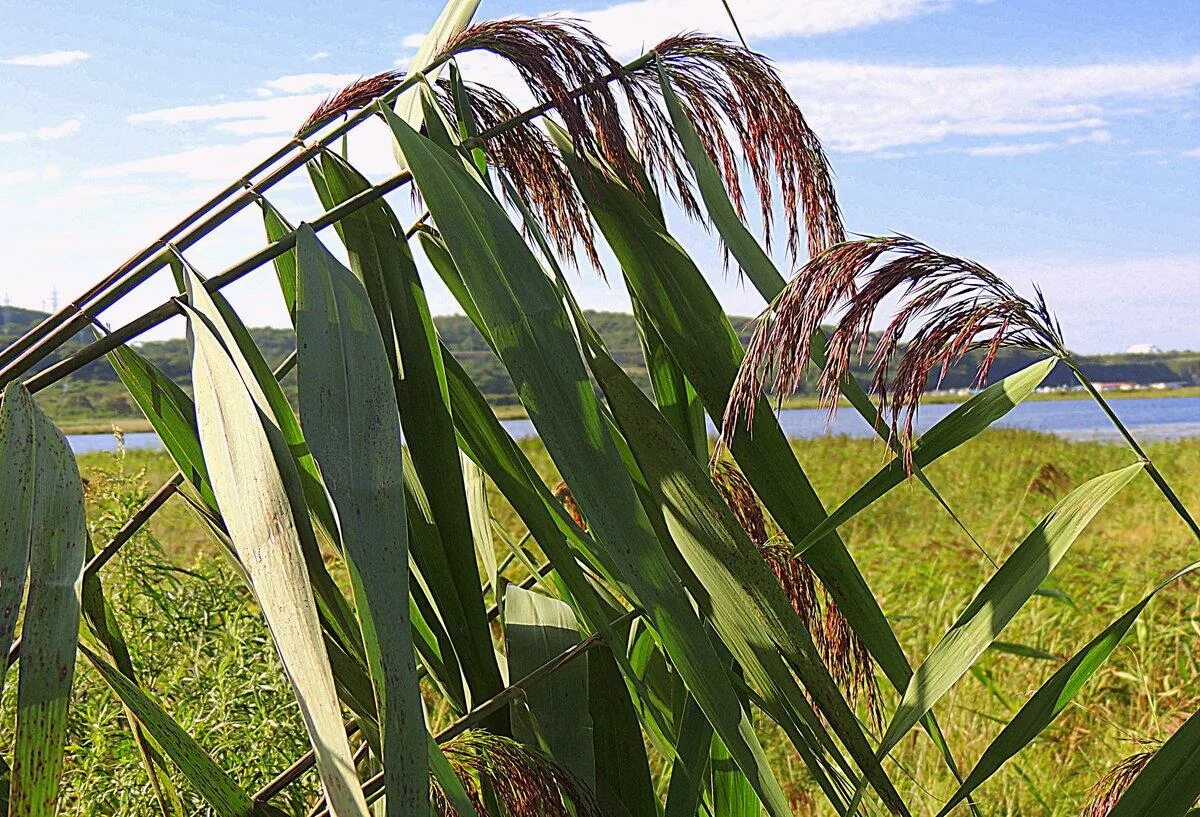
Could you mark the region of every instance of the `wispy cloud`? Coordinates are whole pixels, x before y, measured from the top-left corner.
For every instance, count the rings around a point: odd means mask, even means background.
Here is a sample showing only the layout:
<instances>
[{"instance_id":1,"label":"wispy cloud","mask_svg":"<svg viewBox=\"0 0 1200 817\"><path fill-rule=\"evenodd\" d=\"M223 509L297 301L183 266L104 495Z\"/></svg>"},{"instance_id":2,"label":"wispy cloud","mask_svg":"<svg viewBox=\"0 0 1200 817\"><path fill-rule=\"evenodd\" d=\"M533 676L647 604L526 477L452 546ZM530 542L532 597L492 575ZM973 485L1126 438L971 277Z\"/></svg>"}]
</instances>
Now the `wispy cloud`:
<instances>
[{"instance_id":1,"label":"wispy cloud","mask_svg":"<svg viewBox=\"0 0 1200 817\"><path fill-rule=\"evenodd\" d=\"M319 91L334 91L339 90L349 83L360 77L356 74L344 74L323 72L286 75L261 83L256 89L256 93L262 96L270 96L276 94L298 94Z\"/></svg>"},{"instance_id":2,"label":"wispy cloud","mask_svg":"<svg viewBox=\"0 0 1200 817\"><path fill-rule=\"evenodd\" d=\"M62 50L56 51L5 58L0 58L0 64L33 67L56 67L70 64L90 58L90 53L80 50Z\"/></svg>"},{"instance_id":3,"label":"wispy cloud","mask_svg":"<svg viewBox=\"0 0 1200 817\"><path fill-rule=\"evenodd\" d=\"M35 137L40 140L52 140L62 138L76 133L81 129L82 125L81 120L76 118L72 118L58 125L39 128L34 133Z\"/></svg>"},{"instance_id":4,"label":"wispy cloud","mask_svg":"<svg viewBox=\"0 0 1200 817\"><path fill-rule=\"evenodd\" d=\"M1200 158L1200 148L1196 148L1184 151L1183 151L1182 155L1186 157Z\"/></svg>"},{"instance_id":5,"label":"wispy cloud","mask_svg":"<svg viewBox=\"0 0 1200 817\"><path fill-rule=\"evenodd\" d=\"M312 62L321 61L327 59L330 55L330 53L326 51L319 51L312 54L308 57L308 61Z\"/></svg>"},{"instance_id":6,"label":"wispy cloud","mask_svg":"<svg viewBox=\"0 0 1200 817\"><path fill-rule=\"evenodd\" d=\"M843 61L791 61L778 66L790 89L830 148L844 152L876 152L899 148L1001 136L1008 137L1050 133L1093 132L1120 118L1151 115L1153 103L1186 97L1200 89L1200 59L1176 61L1115 63L1074 66L1033 66L976 65L944 67L878 64ZM1129 103L1136 103L1139 110L1131 111Z\"/></svg>"},{"instance_id":7,"label":"wispy cloud","mask_svg":"<svg viewBox=\"0 0 1200 817\"><path fill-rule=\"evenodd\" d=\"M32 137L44 141L54 140L68 136L78 132L82 126L81 120L77 118L72 118L57 125L40 127L32 131L16 131L0 132L0 143L10 143L23 141Z\"/></svg>"},{"instance_id":8,"label":"wispy cloud","mask_svg":"<svg viewBox=\"0 0 1200 817\"><path fill-rule=\"evenodd\" d=\"M217 130L242 135L279 133L291 133L324 98L325 94L300 94L206 105L186 105L134 114L127 117L127 121L133 124L156 124L177 125L191 123L211 123Z\"/></svg>"},{"instance_id":9,"label":"wispy cloud","mask_svg":"<svg viewBox=\"0 0 1200 817\"><path fill-rule=\"evenodd\" d=\"M56 181L62 177L61 169L56 165L51 165L40 170L29 168L13 171L0 171L0 184L7 185L14 185Z\"/></svg>"},{"instance_id":10,"label":"wispy cloud","mask_svg":"<svg viewBox=\"0 0 1200 817\"><path fill-rule=\"evenodd\" d=\"M798 36L812 36L868 27L915 17L954 6L953 0L821 0L739 0L732 4L740 28L747 37L757 41ZM626 54L642 50L683 29L696 30L732 36L734 31L724 5L717 0L709 0L682 5L676 0L632 0L596 10L563 12L568 16L582 19L617 51Z\"/></svg>"},{"instance_id":11,"label":"wispy cloud","mask_svg":"<svg viewBox=\"0 0 1200 817\"><path fill-rule=\"evenodd\" d=\"M1112 142L1112 134L1104 130L1096 130L1086 134L1076 135L1064 139L1034 142L1012 143L995 143L966 148L962 152L968 155L981 157L996 156L1006 157L1036 154L1064 147L1083 144L1103 145Z\"/></svg>"}]
</instances>

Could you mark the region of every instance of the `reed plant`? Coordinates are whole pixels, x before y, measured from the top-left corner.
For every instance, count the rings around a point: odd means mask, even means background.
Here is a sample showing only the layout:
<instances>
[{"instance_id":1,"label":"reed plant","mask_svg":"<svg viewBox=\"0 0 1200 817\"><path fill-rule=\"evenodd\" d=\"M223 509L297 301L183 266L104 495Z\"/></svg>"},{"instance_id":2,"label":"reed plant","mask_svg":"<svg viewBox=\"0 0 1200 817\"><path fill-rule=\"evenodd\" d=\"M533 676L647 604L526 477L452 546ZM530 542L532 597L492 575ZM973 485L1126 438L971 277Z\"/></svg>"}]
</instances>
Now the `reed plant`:
<instances>
[{"instance_id":1,"label":"reed plant","mask_svg":"<svg viewBox=\"0 0 1200 817\"><path fill-rule=\"evenodd\" d=\"M18 667L10 761L3 769L10 815L56 813L76 656L92 667L122 707L162 814L184 813L176 791L188 786L220 817L279 814L297 783L316 771L311 814L350 815L748 815L793 813L760 735L778 729L810 777L809 796L837 814L988 813L975 791L1053 723L1121 642L1155 594L1199 565L1147 577L1145 596L1064 662L976 759L961 756L938 725L937 708L1036 595L1052 593L1052 573L1093 518L1132 481L1148 478L1193 536L1200 529L1166 479L1074 363L1061 329L1041 296L1024 297L991 271L901 236L847 240L826 155L769 61L745 47L695 33L673 37L623 65L581 24L549 18L471 23L478 2L450 0L407 72L366 77L325 101L280 149L0 354L0 596L0 646ZM311 747L255 792L152 693L123 632L132 624L106 596L101 573L172 495L189 504L257 603ZM1111 418L1130 448L1125 464L1070 486L1051 473L1042 482L1062 497L999 564L924 471L1006 415L1060 365L1068 367ZM910 480L919 484L991 563L978 590L934 647L912 661L838 529ZM179 469L101 541L93 542L77 468L64 439L30 396L106 355ZM839 506L827 512L773 415L765 389L783 395L813 372L831 409L844 397L888 444L889 458ZM437 274L504 365L562 483L551 489L438 338L422 279ZM1184 723L1150 758L1122 767L1097 800L1109 814L1184 814L1200 795L1200 716L1179 713ZM568 275L581 259L602 270L602 248L616 260L607 273L631 298L653 391L645 395L616 363L576 302ZM667 228L665 196L718 233L724 251L767 304L752 344L745 351L701 270ZM1045 359L986 387L919 438L912 429L922 393L950 365L978 353L982 387L990 360L1007 345L1039 350ZM222 290L230 282L272 267L295 330L297 351L272 371ZM246 207L261 210L267 244L230 268L205 275L186 253ZM130 341L176 315L188 325L194 399L139 355ZM394 136L397 173L373 182L337 147L342 136L375 118ZM463 75L458 57L486 51L514 67L537 104L524 112L497 90ZM897 746L926 740L938 757L936 805L901 795ZM179 294L118 328L104 325L102 313L153 276L170 271ZM325 212L296 226L267 197L279 182L307 175ZM875 401L848 375L851 356L867 354L868 330L894 294L901 303L873 353ZM97 340L50 366L36 368L60 344L91 325ZM525 529L517 538L496 522L495 496ZM300 411L293 410L277 381L296 369ZM746 227L747 199L757 199L762 241ZM772 259L773 235L794 275L785 280ZM722 418L720 444L711 449L704 418Z\"/></svg>"}]
</instances>

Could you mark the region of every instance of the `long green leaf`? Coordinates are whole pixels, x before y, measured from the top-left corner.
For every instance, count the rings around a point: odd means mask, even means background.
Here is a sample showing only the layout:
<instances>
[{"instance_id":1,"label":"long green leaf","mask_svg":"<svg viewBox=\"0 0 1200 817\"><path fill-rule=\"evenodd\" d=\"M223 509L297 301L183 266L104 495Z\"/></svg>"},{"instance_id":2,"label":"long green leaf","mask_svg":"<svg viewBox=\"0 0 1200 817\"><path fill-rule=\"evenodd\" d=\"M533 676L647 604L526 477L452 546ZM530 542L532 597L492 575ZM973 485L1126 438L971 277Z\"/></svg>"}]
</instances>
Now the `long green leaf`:
<instances>
[{"instance_id":1,"label":"long green leaf","mask_svg":"<svg viewBox=\"0 0 1200 817\"><path fill-rule=\"evenodd\" d=\"M216 505L199 441L193 401L183 390L151 363L131 348L122 345L109 354L108 359L124 385L150 423L189 484L193 486L203 501L215 511Z\"/></svg>"},{"instance_id":2,"label":"long green leaf","mask_svg":"<svg viewBox=\"0 0 1200 817\"><path fill-rule=\"evenodd\" d=\"M201 314L185 305L193 351L193 374L200 439L217 501L242 564L247 571L300 706L316 754L317 766L332 812L339 817L367 815L367 807L356 777L302 550L302 537L309 539L308 548L316 549L313 534L302 513L299 520L291 502L301 491L291 457L276 457L277 450L286 444L271 422L264 423L261 410L215 330Z\"/></svg>"},{"instance_id":3,"label":"long green leaf","mask_svg":"<svg viewBox=\"0 0 1200 817\"><path fill-rule=\"evenodd\" d=\"M1061 501L1022 542L980 591L916 671L884 735L879 750L881 756L891 751L905 735L969 669L1050 574L1091 520L1111 498L1143 470L1144 464L1140 462L1095 478L1077 488Z\"/></svg>"},{"instance_id":4,"label":"long green leaf","mask_svg":"<svg viewBox=\"0 0 1200 817\"><path fill-rule=\"evenodd\" d=\"M596 776L596 793L598 802L604 814L619 814L623 817L658 817L657 801L654 792L651 770L631 694L610 651L605 646L592 649L588 656L588 678L589 712L591 716Z\"/></svg>"},{"instance_id":5,"label":"long green leaf","mask_svg":"<svg viewBox=\"0 0 1200 817\"><path fill-rule=\"evenodd\" d=\"M939 813L938 817L949 814L955 806L999 770L1001 766L1041 734L1067 707L1079 691L1095 674L1119 645L1144 609L1158 592L1179 578L1200 568L1199 561L1176 572L1108 626L1053 674L1030 698L985 750L965 780Z\"/></svg>"},{"instance_id":6,"label":"long green leaf","mask_svg":"<svg viewBox=\"0 0 1200 817\"><path fill-rule=\"evenodd\" d=\"M407 71L410 76L423 71L443 49L449 41L469 24L480 4L480 0L449 0L423 40L417 52L410 62ZM419 129L423 122L420 89L419 85L400 96L395 103L395 112L406 124ZM403 153L397 145L395 152L396 158L402 169L407 167ZM431 82L436 75L436 71L426 75Z\"/></svg>"},{"instance_id":7,"label":"long green leaf","mask_svg":"<svg viewBox=\"0 0 1200 817\"><path fill-rule=\"evenodd\" d=\"M1161 747L1109 813L1109 817L1180 817L1190 812L1200 798L1200 710L1191 716Z\"/></svg>"},{"instance_id":8,"label":"long green leaf","mask_svg":"<svg viewBox=\"0 0 1200 817\"><path fill-rule=\"evenodd\" d=\"M473 699L479 703L498 693L503 686L490 635L476 561L468 501L461 471L446 465L459 459L436 332L418 271L398 220L386 202L380 200L342 220L339 230L348 251L351 267L364 284L397 376L396 389L400 417L416 477L423 487L433 524L426 538L413 542L413 552L431 584L432 601L442 609L444 622L452 636ZM327 152L320 165L329 207L368 189L371 183L345 161ZM506 711L499 711L487 724L494 731L507 732Z\"/></svg>"},{"instance_id":9,"label":"long green leaf","mask_svg":"<svg viewBox=\"0 0 1200 817\"><path fill-rule=\"evenodd\" d=\"M703 602L715 627L754 685L769 699L801 712L807 709L803 692L790 674L795 671L824 716L885 801L899 814L908 813L873 753L857 721L819 657L815 645L771 571L711 483L708 475L624 371L604 351L590 347L592 369L606 396L656 500L660 504L672 538L708 594Z\"/></svg>"},{"instance_id":10,"label":"long green leaf","mask_svg":"<svg viewBox=\"0 0 1200 817\"><path fill-rule=\"evenodd\" d=\"M649 615L681 673L772 814L785 815L790 810L729 680L711 672L717 657L651 529L605 425L578 351L566 314L553 287L499 205L461 165L385 110L388 120L420 190L473 297L534 424L602 544L620 568L625 583Z\"/></svg>"},{"instance_id":11,"label":"long green leaf","mask_svg":"<svg viewBox=\"0 0 1200 817\"><path fill-rule=\"evenodd\" d=\"M36 500L38 421L36 405L25 390L14 381L5 387L0 405L0 495L5 499L0 505L0 649L6 657L10 648L25 592L30 550L36 530L39 534L46 528L46 521L38 519L36 514L43 508ZM4 688L6 673L0 671L0 693Z\"/></svg>"},{"instance_id":12,"label":"long green leaf","mask_svg":"<svg viewBox=\"0 0 1200 817\"><path fill-rule=\"evenodd\" d=\"M362 626L382 735L387 813L395 817L428 813L427 754L414 737L425 729L409 618L407 525L403 495L403 461L394 388L383 341L362 283L321 245L309 226L301 225L297 240L297 318L299 397L305 432L334 502Z\"/></svg>"},{"instance_id":13,"label":"long green leaf","mask_svg":"<svg viewBox=\"0 0 1200 817\"><path fill-rule=\"evenodd\" d=\"M16 699L16 720L8 813L14 817L51 817L56 814L80 616L80 585L87 537L82 484L73 454L64 436L34 403L24 386L11 384L5 390L0 444L1 466L12 466L15 474L27 473L31 483L15 491L11 510L6 509L5 532L14 536L3 543L6 548L26 548L28 576L22 631L23 644ZM15 568L20 558L9 552L4 561L6 571Z\"/></svg>"},{"instance_id":14,"label":"long green leaf","mask_svg":"<svg viewBox=\"0 0 1200 817\"><path fill-rule=\"evenodd\" d=\"M595 778L591 720L588 716L588 655L559 670L526 692L525 700L553 757L591 787ZM570 607L557 599L511 585L505 591L504 624L509 679L521 679L580 642L579 625ZM516 729L517 737L536 745L535 737Z\"/></svg>"}]
</instances>

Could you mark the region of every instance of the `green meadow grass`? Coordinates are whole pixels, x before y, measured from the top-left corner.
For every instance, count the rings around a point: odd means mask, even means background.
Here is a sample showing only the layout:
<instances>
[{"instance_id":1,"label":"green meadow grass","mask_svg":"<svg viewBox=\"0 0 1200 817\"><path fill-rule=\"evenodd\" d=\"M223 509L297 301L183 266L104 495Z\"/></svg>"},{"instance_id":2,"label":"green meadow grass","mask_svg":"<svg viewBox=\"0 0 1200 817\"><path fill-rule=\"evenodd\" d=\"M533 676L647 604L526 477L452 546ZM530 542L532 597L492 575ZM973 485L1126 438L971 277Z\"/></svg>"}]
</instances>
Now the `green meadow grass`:
<instances>
[{"instance_id":1,"label":"green meadow grass","mask_svg":"<svg viewBox=\"0 0 1200 817\"><path fill-rule=\"evenodd\" d=\"M150 527L104 570L105 587L118 612L144 684L248 791L260 786L306 749L306 735L257 609L224 555L176 497L155 517ZM968 768L1013 713L1061 662L1169 572L1198 556L1185 528L1143 476L1106 506L1054 575L1066 598L1036 598L1001 637L1045 654L1040 658L990 650L962 683L935 709L962 766ZM984 815L1074 815L1090 785L1118 760L1142 748L1139 741L1163 738L1200 703L1200 583L1187 578L1158 596L1124 644L1056 724L977 793ZM902 487L843 528L848 543L914 664L921 660L991 572L987 560L916 483ZM1077 443L1024 431L990 431L931 469L929 475L983 546L1001 560L1063 493L1089 477L1131 462L1131 453L1113 444ZM71 717L63 814L152 815L157 810L118 705L88 665L81 663ZM101 542L174 468L163 453L132 452L81 456L95 541ZM867 478L883 451L872 441L836 438L794 442L798 456L829 507ZM954 786L929 741L916 731L902 743L891 775L917 814L933 814ZM1148 451L1191 507L1200 506L1200 439L1151 445ZM806 772L783 738L768 739L768 752L800 814L827 812L808 805ZM541 443L521 443L547 480L556 479ZM493 512L515 535L524 531L502 499L494 495ZM283 802L299 815L315 783L310 777ZM183 789L189 813L204 813L197 797ZM15 685L9 684L2 704L11 709Z\"/></svg>"}]
</instances>

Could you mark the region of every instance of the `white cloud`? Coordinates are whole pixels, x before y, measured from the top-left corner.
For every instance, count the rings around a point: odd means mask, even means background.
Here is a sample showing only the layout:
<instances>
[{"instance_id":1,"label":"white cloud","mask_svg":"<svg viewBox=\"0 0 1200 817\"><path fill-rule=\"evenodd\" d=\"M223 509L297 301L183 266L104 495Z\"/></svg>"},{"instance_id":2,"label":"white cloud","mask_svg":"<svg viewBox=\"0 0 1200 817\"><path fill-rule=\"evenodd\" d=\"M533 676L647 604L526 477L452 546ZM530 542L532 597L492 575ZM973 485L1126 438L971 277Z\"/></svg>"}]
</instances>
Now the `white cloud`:
<instances>
[{"instance_id":1,"label":"white cloud","mask_svg":"<svg viewBox=\"0 0 1200 817\"><path fill-rule=\"evenodd\" d=\"M427 35L427 32L416 32L408 35L404 37L401 44L404 48L413 49L419 49Z\"/></svg>"},{"instance_id":2,"label":"white cloud","mask_svg":"<svg viewBox=\"0 0 1200 817\"><path fill-rule=\"evenodd\" d=\"M260 94L299 94L320 91L338 91L361 76L356 74L311 73L284 76L261 83L255 91Z\"/></svg>"},{"instance_id":3,"label":"white cloud","mask_svg":"<svg viewBox=\"0 0 1200 817\"><path fill-rule=\"evenodd\" d=\"M1099 145L1108 144L1113 140L1110 132L1103 130L1096 130L1089 133L1072 136L1067 139L1025 143L997 143L967 148L962 151L967 155L985 157L1030 155L1068 146L1083 144L1094 144Z\"/></svg>"},{"instance_id":4,"label":"white cloud","mask_svg":"<svg viewBox=\"0 0 1200 817\"><path fill-rule=\"evenodd\" d=\"M1200 148L1183 151L1182 155L1186 157L1200 158Z\"/></svg>"},{"instance_id":5,"label":"white cloud","mask_svg":"<svg viewBox=\"0 0 1200 817\"><path fill-rule=\"evenodd\" d=\"M313 54L308 57L308 61L312 62L321 61L327 59L330 55L330 53L326 51L320 51Z\"/></svg>"},{"instance_id":6,"label":"white cloud","mask_svg":"<svg viewBox=\"0 0 1200 817\"><path fill-rule=\"evenodd\" d=\"M37 129L34 134L38 140L52 140L62 138L78 132L81 127L81 120L72 118L56 126L48 126Z\"/></svg>"},{"instance_id":7,"label":"white cloud","mask_svg":"<svg viewBox=\"0 0 1200 817\"><path fill-rule=\"evenodd\" d=\"M731 4L741 30L751 41L797 36L811 36L867 27L909 18L948 8L954 3L950 0L763 0L737 0ZM581 19L617 52L624 55L643 51L665 38L686 29L732 37L736 36L722 0L699 0L683 5L676 0L632 0L595 11L567 11L564 16Z\"/></svg>"},{"instance_id":8,"label":"white cloud","mask_svg":"<svg viewBox=\"0 0 1200 817\"><path fill-rule=\"evenodd\" d=\"M140 196L161 192L158 188L145 184L101 185L87 184L70 185L61 191L37 197L35 203L40 209L63 210L85 210L98 207L117 205L127 206L131 197Z\"/></svg>"},{"instance_id":9,"label":"white cloud","mask_svg":"<svg viewBox=\"0 0 1200 817\"><path fill-rule=\"evenodd\" d=\"M36 183L40 181L53 182L61 178L61 168L56 165L49 165L40 171L35 169L29 168L13 171L0 171L0 184L7 185L16 185Z\"/></svg>"},{"instance_id":10,"label":"white cloud","mask_svg":"<svg viewBox=\"0 0 1200 817\"><path fill-rule=\"evenodd\" d=\"M833 150L847 152L876 152L900 147L937 144L952 139L1092 131L1119 117L1148 114L1147 109L1131 112L1117 103L1146 103L1184 96L1200 88L1200 58L1171 62L1138 62L1073 66L1020 67L996 65L976 65L945 67L873 64L844 61L792 61L779 64L781 75L827 145Z\"/></svg>"},{"instance_id":11,"label":"white cloud","mask_svg":"<svg viewBox=\"0 0 1200 817\"><path fill-rule=\"evenodd\" d=\"M196 181L227 181L232 178L236 178L279 147L279 139L272 137L265 137L241 143L199 147L150 157L122 162L85 171L83 175L84 179L108 179L149 174L153 175L168 174Z\"/></svg>"},{"instance_id":12,"label":"white cloud","mask_svg":"<svg viewBox=\"0 0 1200 817\"><path fill-rule=\"evenodd\" d=\"M79 50L62 50L37 54L25 55L0 59L0 64L34 67L57 67L88 59L91 55L86 52Z\"/></svg>"},{"instance_id":13,"label":"white cloud","mask_svg":"<svg viewBox=\"0 0 1200 817\"><path fill-rule=\"evenodd\" d=\"M80 119L74 118L53 126L45 126L38 128L31 132L21 131L0 132L0 143L10 143L23 141L32 137L44 141L53 140L66 137L78 132L81 128L82 124Z\"/></svg>"},{"instance_id":14,"label":"white cloud","mask_svg":"<svg viewBox=\"0 0 1200 817\"><path fill-rule=\"evenodd\" d=\"M180 106L134 114L126 118L132 124L158 124L177 125L189 123L220 123L215 125L220 130L244 135L274 133L292 133L324 98L325 93L281 96L267 99L258 99L202 105Z\"/></svg>"}]
</instances>

